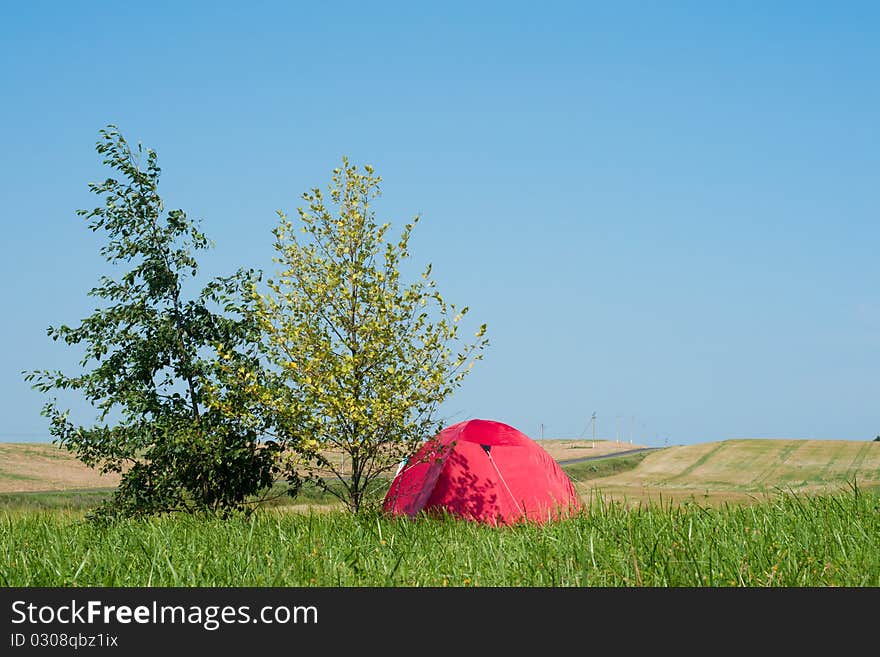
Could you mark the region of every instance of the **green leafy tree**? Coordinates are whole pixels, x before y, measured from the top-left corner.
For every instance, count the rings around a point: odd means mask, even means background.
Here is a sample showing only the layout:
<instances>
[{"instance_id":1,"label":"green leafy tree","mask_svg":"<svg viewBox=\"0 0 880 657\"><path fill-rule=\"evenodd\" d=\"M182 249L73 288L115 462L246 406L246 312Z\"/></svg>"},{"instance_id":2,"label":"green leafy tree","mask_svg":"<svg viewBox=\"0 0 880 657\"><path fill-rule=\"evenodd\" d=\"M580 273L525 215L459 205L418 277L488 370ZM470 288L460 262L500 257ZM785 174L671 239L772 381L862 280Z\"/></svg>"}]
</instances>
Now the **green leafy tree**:
<instances>
[{"instance_id":1,"label":"green leafy tree","mask_svg":"<svg viewBox=\"0 0 880 657\"><path fill-rule=\"evenodd\" d=\"M297 226L281 211L274 231L275 262L281 267L264 292L254 291L254 312L261 329L263 351L279 385L273 389L265 388L253 408L261 407L273 419L275 434L292 459L285 465L288 475L311 481L343 500L354 513L360 511L373 493L380 491L397 465L439 430L438 407L460 384L488 343L485 323L469 341L458 335L467 310L446 302L437 289L429 265L410 283L401 278L401 264L411 256L407 246L418 216L404 226L397 240L388 239L389 223L377 223L372 203L380 194L380 178L369 165L360 170L343 157L343 166L333 171L328 203L322 190L317 187L301 195L308 207L299 209Z\"/></svg>"},{"instance_id":2,"label":"green leafy tree","mask_svg":"<svg viewBox=\"0 0 880 657\"><path fill-rule=\"evenodd\" d=\"M230 366L256 380L261 374L258 358L248 347L259 343L259 329L241 301L260 277L252 270L239 270L230 277L212 279L195 298L186 298L184 288L198 273L194 253L212 246L182 209L165 212L158 190L160 170L154 150L130 147L115 125L100 131L97 149L105 164L119 175L88 187L105 201L102 207L78 211L93 232L103 232L107 240L99 252L111 265L131 268L115 279L105 275L88 294L106 303L76 326L48 327L51 339L82 348L82 373L70 376L59 371L39 370L22 373L43 393L65 390L81 394L97 412L94 426L77 426L54 397L43 407L54 441L76 454L81 461L104 472L120 472L122 480L111 499L93 515L99 517L116 514L129 516L178 511L211 511L224 513L245 507L251 497L270 488L277 473L278 444L261 439L263 428L247 410L247 400L240 389L224 384Z\"/></svg>"}]
</instances>

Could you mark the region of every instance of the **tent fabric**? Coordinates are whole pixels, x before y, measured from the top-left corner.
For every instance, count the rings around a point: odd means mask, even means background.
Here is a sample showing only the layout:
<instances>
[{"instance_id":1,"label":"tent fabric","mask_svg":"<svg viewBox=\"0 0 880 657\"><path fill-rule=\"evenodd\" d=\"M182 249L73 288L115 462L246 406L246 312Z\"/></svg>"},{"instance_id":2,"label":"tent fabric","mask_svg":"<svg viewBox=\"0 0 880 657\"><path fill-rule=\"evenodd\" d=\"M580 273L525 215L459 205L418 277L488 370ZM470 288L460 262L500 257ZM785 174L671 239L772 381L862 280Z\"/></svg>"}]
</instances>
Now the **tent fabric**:
<instances>
[{"instance_id":1,"label":"tent fabric","mask_svg":"<svg viewBox=\"0 0 880 657\"><path fill-rule=\"evenodd\" d=\"M462 518L493 525L512 524L525 520L542 523L579 509L582 503L570 479L552 457L535 441L509 425L491 420L473 419L449 426L423 445L398 471L384 499L383 509L391 514L413 516L423 511L445 511Z\"/></svg>"}]
</instances>

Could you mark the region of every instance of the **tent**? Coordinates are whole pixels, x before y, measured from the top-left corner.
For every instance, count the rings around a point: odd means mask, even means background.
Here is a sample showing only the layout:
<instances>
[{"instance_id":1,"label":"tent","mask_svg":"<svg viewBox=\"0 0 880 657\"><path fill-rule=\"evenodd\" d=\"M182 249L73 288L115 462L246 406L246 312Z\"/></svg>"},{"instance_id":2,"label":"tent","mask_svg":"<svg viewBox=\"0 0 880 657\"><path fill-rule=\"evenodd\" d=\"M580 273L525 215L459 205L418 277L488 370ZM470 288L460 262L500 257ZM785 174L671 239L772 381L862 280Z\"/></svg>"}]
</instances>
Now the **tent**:
<instances>
[{"instance_id":1,"label":"tent","mask_svg":"<svg viewBox=\"0 0 880 657\"><path fill-rule=\"evenodd\" d=\"M557 463L539 444L511 426L491 420L473 419L449 426L427 442L399 468L384 499L383 509L391 514L413 516L422 511L444 511L466 519L493 525L511 524L524 520L542 523L579 509L582 503L571 481Z\"/></svg>"}]
</instances>

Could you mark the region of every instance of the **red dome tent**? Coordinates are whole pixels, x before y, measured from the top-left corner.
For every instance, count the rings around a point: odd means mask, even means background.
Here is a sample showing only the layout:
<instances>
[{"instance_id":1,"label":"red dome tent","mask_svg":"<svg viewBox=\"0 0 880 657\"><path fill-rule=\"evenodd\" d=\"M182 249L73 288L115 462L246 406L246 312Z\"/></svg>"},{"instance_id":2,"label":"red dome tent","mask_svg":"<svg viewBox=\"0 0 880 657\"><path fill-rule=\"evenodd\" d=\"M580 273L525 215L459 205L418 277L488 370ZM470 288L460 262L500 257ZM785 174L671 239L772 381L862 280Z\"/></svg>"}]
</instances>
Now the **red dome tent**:
<instances>
[{"instance_id":1,"label":"red dome tent","mask_svg":"<svg viewBox=\"0 0 880 657\"><path fill-rule=\"evenodd\" d=\"M447 427L433 439L428 441L398 471L384 499L384 510L393 514L414 516L423 510L443 510L460 517L489 524L511 524L524 519L541 523L580 508L581 501L570 479L551 456L537 443L511 426L490 420L473 419Z\"/></svg>"}]
</instances>

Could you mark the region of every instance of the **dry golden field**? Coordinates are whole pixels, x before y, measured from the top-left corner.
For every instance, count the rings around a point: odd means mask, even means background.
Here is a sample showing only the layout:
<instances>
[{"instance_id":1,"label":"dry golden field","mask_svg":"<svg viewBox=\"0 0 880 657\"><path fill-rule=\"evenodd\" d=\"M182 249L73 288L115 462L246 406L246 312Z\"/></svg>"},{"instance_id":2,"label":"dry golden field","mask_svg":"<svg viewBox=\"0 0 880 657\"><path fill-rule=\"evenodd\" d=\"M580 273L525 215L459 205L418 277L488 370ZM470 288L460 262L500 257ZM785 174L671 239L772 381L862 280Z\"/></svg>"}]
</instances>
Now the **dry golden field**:
<instances>
[{"instance_id":1,"label":"dry golden field","mask_svg":"<svg viewBox=\"0 0 880 657\"><path fill-rule=\"evenodd\" d=\"M556 460L566 465L584 501L589 503L600 497L630 506L690 502L708 505L765 501L782 492L814 493L857 485L864 489L880 487L880 441L834 441L783 439L740 439L669 447L649 451L634 468L608 476L593 473L589 468L577 468L571 463L578 460L619 454L644 447L626 442L557 439L536 441ZM0 443L0 493L102 489L112 489L118 482L118 475L104 475L84 465L66 451L47 443Z\"/></svg>"},{"instance_id":2,"label":"dry golden field","mask_svg":"<svg viewBox=\"0 0 880 657\"><path fill-rule=\"evenodd\" d=\"M737 439L666 448L649 453L637 467L628 471L605 477L575 482L585 500L594 499L598 496L623 502L631 506L646 503L680 503L686 501L709 505L766 501L782 493L812 494L848 488L855 485L863 489L880 488L880 442L782 439Z\"/></svg>"},{"instance_id":3,"label":"dry golden field","mask_svg":"<svg viewBox=\"0 0 880 657\"><path fill-rule=\"evenodd\" d=\"M114 474L105 475L83 464L67 451L48 443L0 443L0 493L112 488L118 484L119 476ZM628 443L609 441L545 440L538 442L557 460L562 460L609 454L635 447Z\"/></svg>"},{"instance_id":4,"label":"dry golden field","mask_svg":"<svg viewBox=\"0 0 880 657\"><path fill-rule=\"evenodd\" d=\"M56 491L85 489L114 488L120 479L115 475L103 475L98 471L86 466L64 449L45 443L0 443L0 493L17 492Z\"/></svg>"}]
</instances>

